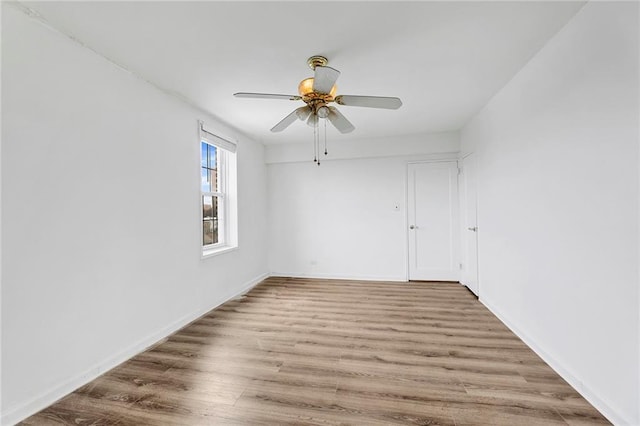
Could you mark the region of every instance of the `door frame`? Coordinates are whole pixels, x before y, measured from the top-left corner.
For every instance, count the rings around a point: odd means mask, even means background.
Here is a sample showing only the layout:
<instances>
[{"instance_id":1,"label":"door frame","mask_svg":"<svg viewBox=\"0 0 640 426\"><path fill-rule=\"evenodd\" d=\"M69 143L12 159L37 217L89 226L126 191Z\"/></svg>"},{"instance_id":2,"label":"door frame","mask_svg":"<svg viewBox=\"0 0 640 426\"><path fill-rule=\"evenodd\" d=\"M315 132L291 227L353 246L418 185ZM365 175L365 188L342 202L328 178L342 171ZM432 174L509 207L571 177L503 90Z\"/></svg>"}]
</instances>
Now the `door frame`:
<instances>
[{"instance_id":1,"label":"door frame","mask_svg":"<svg viewBox=\"0 0 640 426\"><path fill-rule=\"evenodd\" d=\"M458 178L456 184L458 187L458 200L456 200L459 214L460 210L459 195L459 177L462 157L458 155L453 155L449 154L438 158L418 160L407 161L405 165L405 171L404 175L405 185L405 203L404 228L405 244L404 248L405 254L405 281L410 282L410 252L409 247L410 243L409 230L409 171L410 165L417 164L432 163L455 162L458 169ZM458 246L458 256L460 259L460 241L457 241ZM460 225L458 225L458 233L460 233ZM458 215L458 221L460 221L460 215ZM457 240L461 240L462 239L458 236Z\"/></svg>"}]
</instances>

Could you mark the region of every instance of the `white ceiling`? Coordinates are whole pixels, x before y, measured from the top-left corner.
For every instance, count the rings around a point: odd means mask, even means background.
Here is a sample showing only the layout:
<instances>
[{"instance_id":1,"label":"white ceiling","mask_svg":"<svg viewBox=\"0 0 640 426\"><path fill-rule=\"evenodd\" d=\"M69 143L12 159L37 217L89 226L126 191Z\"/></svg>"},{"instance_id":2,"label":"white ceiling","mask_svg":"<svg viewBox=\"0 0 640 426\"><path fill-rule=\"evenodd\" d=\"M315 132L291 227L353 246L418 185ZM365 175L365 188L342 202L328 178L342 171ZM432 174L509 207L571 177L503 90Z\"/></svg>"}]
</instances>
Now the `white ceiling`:
<instances>
[{"instance_id":1,"label":"white ceiling","mask_svg":"<svg viewBox=\"0 0 640 426\"><path fill-rule=\"evenodd\" d=\"M302 105L301 101L237 99L231 95L239 91L296 94L298 81L313 75L305 61L310 55L321 54L329 58L331 66L342 72L337 84L339 94L397 96L405 103L399 110L381 110L341 106L341 110L357 128L352 134L339 136L333 128L328 134L334 138L353 139L427 133L459 129L583 6L583 2L260 2L36 2L22 3L38 12L53 26L71 34L91 48L163 88L177 93L246 134L264 143L309 141L312 130L299 120L282 133L274 134L268 130L295 108Z\"/></svg>"}]
</instances>

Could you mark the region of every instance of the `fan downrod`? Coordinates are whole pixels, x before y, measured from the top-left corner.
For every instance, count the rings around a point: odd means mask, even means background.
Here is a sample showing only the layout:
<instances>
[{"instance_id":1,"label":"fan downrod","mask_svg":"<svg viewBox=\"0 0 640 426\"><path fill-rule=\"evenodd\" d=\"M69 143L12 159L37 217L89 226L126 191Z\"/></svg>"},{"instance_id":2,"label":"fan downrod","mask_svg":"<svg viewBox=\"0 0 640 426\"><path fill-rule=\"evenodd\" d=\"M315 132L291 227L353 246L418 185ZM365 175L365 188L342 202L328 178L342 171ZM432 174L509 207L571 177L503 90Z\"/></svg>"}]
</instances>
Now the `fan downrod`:
<instances>
[{"instance_id":1,"label":"fan downrod","mask_svg":"<svg viewBox=\"0 0 640 426\"><path fill-rule=\"evenodd\" d=\"M326 66L329 62L327 58L323 56L317 55L308 58L307 63L309 67L313 70L315 70L316 66Z\"/></svg>"}]
</instances>

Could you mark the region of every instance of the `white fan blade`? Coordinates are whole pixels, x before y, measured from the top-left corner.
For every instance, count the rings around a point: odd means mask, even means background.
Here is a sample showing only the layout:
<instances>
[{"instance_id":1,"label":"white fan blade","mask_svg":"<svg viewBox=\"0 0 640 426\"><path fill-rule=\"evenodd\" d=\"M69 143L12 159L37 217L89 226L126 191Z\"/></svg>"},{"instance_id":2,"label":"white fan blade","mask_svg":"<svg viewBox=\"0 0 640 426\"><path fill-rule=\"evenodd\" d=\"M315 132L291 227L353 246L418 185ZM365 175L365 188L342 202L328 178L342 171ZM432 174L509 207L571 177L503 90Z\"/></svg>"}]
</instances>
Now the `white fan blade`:
<instances>
[{"instance_id":1,"label":"white fan blade","mask_svg":"<svg viewBox=\"0 0 640 426\"><path fill-rule=\"evenodd\" d=\"M388 109L397 109L402 106L402 102L399 98L395 97L360 96L348 95L340 95L335 98L335 102L341 105L349 106L353 106Z\"/></svg>"},{"instance_id":2,"label":"white fan blade","mask_svg":"<svg viewBox=\"0 0 640 426\"><path fill-rule=\"evenodd\" d=\"M299 96L295 95L272 94L260 93L255 93L239 92L234 94L235 97L242 98L268 99L296 100L300 100L303 99Z\"/></svg>"},{"instance_id":3,"label":"white fan blade","mask_svg":"<svg viewBox=\"0 0 640 426\"><path fill-rule=\"evenodd\" d=\"M272 128L271 127L271 132L279 132L284 130L285 129L298 119L297 113L297 109L288 115L278 123Z\"/></svg>"},{"instance_id":4,"label":"white fan blade","mask_svg":"<svg viewBox=\"0 0 640 426\"><path fill-rule=\"evenodd\" d=\"M329 107L330 111L328 118L331 123L342 133L348 133L356 129L336 108L331 106Z\"/></svg>"},{"instance_id":5,"label":"white fan blade","mask_svg":"<svg viewBox=\"0 0 640 426\"><path fill-rule=\"evenodd\" d=\"M316 92L324 94L329 94L340 74L339 71L330 67L322 66L316 66L315 69L313 89Z\"/></svg>"},{"instance_id":6,"label":"white fan blade","mask_svg":"<svg viewBox=\"0 0 640 426\"><path fill-rule=\"evenodd\" d=\"M296 110L296 114L299 120L304 121L308 118L312 111L310 107L306 105L297 109Z\"/></svg>"}]
</instances>

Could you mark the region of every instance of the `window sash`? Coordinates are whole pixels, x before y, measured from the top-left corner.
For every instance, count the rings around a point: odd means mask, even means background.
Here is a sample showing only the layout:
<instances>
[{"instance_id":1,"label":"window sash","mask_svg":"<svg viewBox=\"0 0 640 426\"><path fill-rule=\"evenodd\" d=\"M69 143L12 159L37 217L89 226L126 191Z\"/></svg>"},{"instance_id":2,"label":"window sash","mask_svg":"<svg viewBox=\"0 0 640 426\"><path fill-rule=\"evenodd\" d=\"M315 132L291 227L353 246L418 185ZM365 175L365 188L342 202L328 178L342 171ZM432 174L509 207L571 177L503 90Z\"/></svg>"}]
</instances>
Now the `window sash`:
<instances>
[{"instance_id":1,"label":"window sash","mask_svg":"<svg viewBox=\"0 0 640 426\"><path fill-rule=\"evenodd\" d=\"M226 221L227 206L226 199L226 191L228 190L226 161L227 153L225 149L215 144L210 143L207 139L201 138L200 144L205 143L216 147L216 151L217 165L216 163L217 173L218 191L203 191L200 183L200 213L201 217L200 224L200 242L202 250L205 251L220 247L224 247L227 243L227 237L228 229ZM217 217L205 220L204 213L204 197L215 197ZM218 241L214 243L206 244L205 227L209 221L212 225L217 224L217 237ZM202 169L202 149L200 149L201 154L200 163Z\"/></svg>"}]
</instances>

